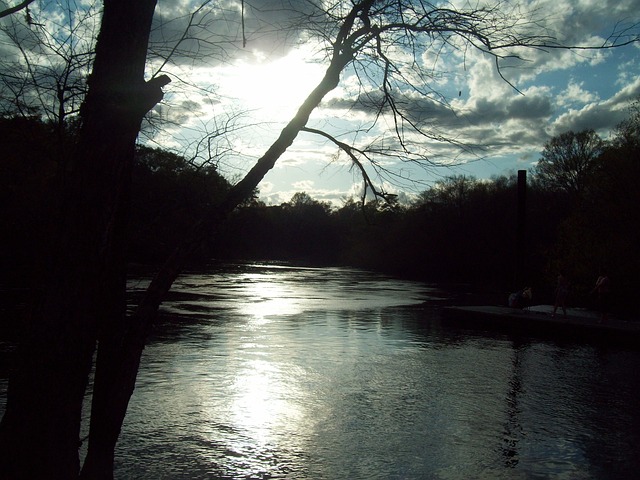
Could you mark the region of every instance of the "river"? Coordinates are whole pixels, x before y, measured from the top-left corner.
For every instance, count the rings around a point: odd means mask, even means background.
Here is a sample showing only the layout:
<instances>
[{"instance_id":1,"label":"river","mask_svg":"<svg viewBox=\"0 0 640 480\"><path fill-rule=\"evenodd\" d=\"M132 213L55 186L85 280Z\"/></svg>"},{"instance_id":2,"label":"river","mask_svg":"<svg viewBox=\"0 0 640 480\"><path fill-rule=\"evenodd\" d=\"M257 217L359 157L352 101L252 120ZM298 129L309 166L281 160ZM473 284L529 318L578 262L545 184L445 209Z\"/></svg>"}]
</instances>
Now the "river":
<instances>
[{"instance_id":1,"label":"river","mask_svg":"<svg viewBox=\"0 0 640 480\"><path fill-rule=\"evenodd\" d=\"M449 297L446 292L426 284L345 268L307 268L270 264L244 264L181 275L144 353L138 380L116 452L116 478L173 479L474 479L611 479L634 478L640 469L640 352L617 347L519 337L476 330L453 329L441 321L438 305ZM133 290L143 289L147 278L130 281Z\"/></svg>"}]
</instances>

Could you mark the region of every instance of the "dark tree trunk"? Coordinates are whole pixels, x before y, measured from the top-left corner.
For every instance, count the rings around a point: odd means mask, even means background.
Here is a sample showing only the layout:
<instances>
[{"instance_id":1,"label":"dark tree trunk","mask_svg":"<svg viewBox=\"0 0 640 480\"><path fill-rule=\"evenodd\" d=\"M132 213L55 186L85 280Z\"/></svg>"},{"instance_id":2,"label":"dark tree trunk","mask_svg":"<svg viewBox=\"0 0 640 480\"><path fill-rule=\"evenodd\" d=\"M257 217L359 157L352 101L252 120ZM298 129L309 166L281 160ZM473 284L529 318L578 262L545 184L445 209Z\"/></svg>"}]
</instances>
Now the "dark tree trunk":
<instances>
[{"instance_id":1,"label":"dark tree trunk","mask_svg":"<svg viewBox=\"0 0 640 480\"><path fill-rule=\"evenodd\" d=\"M144 72L149 32L156 0L105 0L102 25L96 48L96 57L82 114L83 124L74 157L73 169L64 204L55 261L44 300L37 307L20 345L15 370L11 374L6 411L0 426L0 470L4 478L78 478L80 465L78 454L81 411L97 338L102 327L113 323L122 324L125 312L124 226L126 219L131 166L136 140L143 116L162 98L161 86L166 85L166 78L144 82Z\"/></svg>"}]
</instances>

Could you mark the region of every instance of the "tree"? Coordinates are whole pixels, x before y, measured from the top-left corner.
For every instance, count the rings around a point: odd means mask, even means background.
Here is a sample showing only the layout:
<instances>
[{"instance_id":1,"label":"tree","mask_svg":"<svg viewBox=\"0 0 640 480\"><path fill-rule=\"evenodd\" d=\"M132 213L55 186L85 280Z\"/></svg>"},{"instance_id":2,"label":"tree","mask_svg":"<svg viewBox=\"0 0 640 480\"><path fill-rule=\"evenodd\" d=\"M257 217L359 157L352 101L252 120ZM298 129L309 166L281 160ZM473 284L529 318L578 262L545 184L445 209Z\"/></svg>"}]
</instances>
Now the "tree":
<instances>
[{"instance_id":1,"label":"tree","mask_svg":"<svg viewBox=\"0 0 640 480\"><path fill-rule=\"evenodd\" d=\"M289 202L283 204L280 234L277 244L286 255L286 259L318 263L323 263L329 259L335 250L332 246L336 244L336 237L333 230L330 216L332 207L327 203L316 201L303 191L294 194Z\"/></svg>"},{"instance_id":2,"label":"tree","mask_svg":"<svg viewBox=\"0 0 640 480\"><path fill-rule=\"evenodd\" d=\"M18 288L31 288L37 290L43 275L46 271L49 258L47 244L41 239L52 238L55 227L54 219L60 193L59 168L60 160L58 154L60 150L57 137L52 126L37 119L17 117L10 119L0 119L0 149L3 153L0 168L0 221L4 227L0 237L0 262L2 266L0 277L0 284L10 284Z\"/></svg>"},{"instance_id":3,"label":"tree","mask_svg":"<svg viewBox=\"0 0 640 480\"><path fill-rule=\"evenodd\" d=\"M588 178L594 167L596 159L600 156L604 148L604 142L591 128L577 133L570 131L555 137L545 144L542 156L536 167L536 174L539 180L549 188L566 192L576 198L581 198L584 194Z\"/></svg>"},{"instance_id":4,"label":"tree","mask_svg":"<svg viewBox=\"0 0 640 480\"><path fill-rule=\"evenodd\" d=\"M136 150L132 176L132 188L127 250L129 262L156 265L164 260L179 243L182 232L201 216L225 194L229 187L228 183L219 173L214 165L208 164L195 166L183 157L167 151L140 146ZM210 256L205 253L209 250L205 244L202 250L194 253L193 262L197 259L205 260Z\"/></svg>"},{"instance_id":5,"label":"tree","mask_svg":"<svg viewBox=\"0 0 640 480\"><path fill-rule=\"evenodd\" d=\"M59 135L63 135L69 119L77 115L86 91L86 78L91 68L100 13L98 2L90 2L74 8L67 2L67 14L48 18L40 11L32 15L26 6L26 21L19 16L14 16L0 26L8 54L0 61L0 69L4 72L0 79L0 107L4 116L18 114L25 116L35 115L47 120L56 126Z\"/></svg>"},{"instance_id":6,"label":"tree","mask_svg":"<svg viewBox=\"0 0 640 480\"><path fill-rule=\"evenodd\" d=\"M414 237L418 239L413 249L413 256L419 259L425 274L449 281L479 282L485 287L490 285L511 288L506 282L511 280L515 241L516 219L516 182L514 178L501 177L489 182L466 176L452 176L439 181L432 187L421 194L411 209L411 222L418 225Z\"/></svg>"},{"instance_id":7,"label":"tree","mask_svg":"<svg viewBox=\"0 0 640 480\"><path fill-rule=\"evenodd\" d=\"M156 0L106 0L93 67L81 113L83 122L74 160L52 278L42 307L38 309L23 343L16 371L11 379L7 409L0 428L0 453L4 472L13 477L48 478L75 478L79 474L78 443L81 408L95 347L99 340L93 398L88 454L80 476L84 478L112 478L115 446L133 389L146 336L160 304L191 252L213 233L236 206L249 197L262 179L302 131L324 135L344 152L363 175L366 187L384 195L367 174L364 162L371 161L379 174L386 174L381 159L402 154L408 161L421 162L426 159L420 146L424 137L453 142L426 121L413 115L409 106L413 94L432 96L428 70L417 60L424 51L440 52L445 48L477 49L493 58L497 65L518 48L559 48L558 42L539 32L536 22L525 22L516 12L495 7L457 8L403 0L337 2L322 9L310 2L296 20L310 34L326 41L326 73L279 135L246 176L230 189L223 200L197 221L151 283L146 294L132 315L127 317L124 298L126 222L134 146L144 115L160 101L169 78L159 75L145 81L144 73L148 41ZM328 93L338 86L344 70L353 68L363 81L379 87L374 90L363 88L359 102L375 109L378 119L391 119L394 147L348 145L307 126L311 115ZM412 130L418 137L407 135Z\"/></svg>"},{"instance_id":8,"label":"tree","mask_svg":"<svg viewBox=\"0 0 640 480\"><path fill-rule=\"evenodd\" d=\"M627 155L631 157L635 156L637 161L638 152L640 149L640 98L636 98L629 107L629 118L623 121L617 126L612 144L613 147L620 150Z\"/></svg>"},{"instance_id":9,"label":"tree","mask_svg":"<svg viewBox=\"0 0 640 480\"><path fill-rule=\"evenodd\" d=\"M631 104L629 118L619 124L610 142L594 161L586 181L587 187L581 206L569 211L560 226L558 240L550 257L559 265L565 265L571 272L581 294L586 298L600 269L606 267L611 277L615 278L616 308L619 312L634 312L637 308L634 301L637 284L637 272L640 267L640 257L635 246L640 240L640 215L637 206L640 201L640 193L637 187L637 180L640 175L640 127L638 113L638 101Z\"/></svg>"},{"instance_id":10,"label":"tree","mask_svg":"<svg viewBox=\"0 0 640 480\"><path fill-rule=\"evenodd\" d=\"M135 141L144 115L163 97L161 89L168 79L159 77L145 82L144 73L147 43L155 1L129 2L115 0L105 2L100 36L96 48L96 56L82 113L83 123L72 163L72 175L63 204L60 234L55 246L55 260L45 297L33 314L32 326L23 336L15 369L10 382L6 411L0 426L0 451L3 474L10 478L73 478L78 476L79 466L78 449L81 409L98 333L106 334L105 326L122 325L125 284L123 253L127 200ZM130 34L120 35L122 28Z\"/></svg>"}]
</instances>

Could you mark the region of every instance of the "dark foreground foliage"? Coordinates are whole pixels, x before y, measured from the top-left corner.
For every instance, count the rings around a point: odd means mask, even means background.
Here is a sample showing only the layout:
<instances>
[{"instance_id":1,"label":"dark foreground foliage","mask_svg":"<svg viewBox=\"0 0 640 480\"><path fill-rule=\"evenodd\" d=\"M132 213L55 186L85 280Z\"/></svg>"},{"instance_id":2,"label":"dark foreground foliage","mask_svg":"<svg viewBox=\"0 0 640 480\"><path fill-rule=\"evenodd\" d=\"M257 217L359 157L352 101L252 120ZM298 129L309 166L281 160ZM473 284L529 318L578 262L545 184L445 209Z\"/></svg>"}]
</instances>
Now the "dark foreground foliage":
<instances>
[{"instance_id":1,"label":"dark foreground foliage","mask_svg":"<svg viewBox=\"0 0 640 480\"><path fill-rule=\"evenodd\" d=\"M35 119L0 119L0 221L3 227L0 239L0 260L3 266L0 281L3 285L36 287L48 267L49 241L57 235L59 211L71 166L66 163L73 145L74 131L68 131L61 137L53 126ZM138 147L133 171L133 183L130 214L128 255L132 262L150 264L161 262L172 252L186 230L205 212L220 199L229 186L213 165L197 166L189 163L185 158L163 150ZM194 261L204 261L209 253L202 251L194 253Z\"/></svg>"}]
</instances>

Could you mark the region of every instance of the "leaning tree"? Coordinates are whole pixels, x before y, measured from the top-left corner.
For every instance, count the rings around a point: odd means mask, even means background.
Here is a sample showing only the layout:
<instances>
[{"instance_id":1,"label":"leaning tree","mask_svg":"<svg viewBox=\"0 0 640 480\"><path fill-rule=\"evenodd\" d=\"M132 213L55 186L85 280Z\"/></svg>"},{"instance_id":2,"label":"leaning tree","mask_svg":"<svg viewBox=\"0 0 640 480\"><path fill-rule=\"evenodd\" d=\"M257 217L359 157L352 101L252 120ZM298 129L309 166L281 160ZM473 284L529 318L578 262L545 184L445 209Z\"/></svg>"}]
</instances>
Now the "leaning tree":
<instances>
[{"instance_id":1,"label":"leaning tree","mask_svg":"<svg viewBox=\"0 0 640 480\"><path fill-rule=\"evenodd\" d=\"M438 92L433 68L422 60L426 51L436 58L451 50L465 55L475 50L493 59L500 74L502 61L510 61L527 49L569 48L540 27L542 20L504 1L491 5L442 3L411 0L276 1L289 11L303 39L324 42L326 72L282 131L241 181L231 188L225 198L185 233L183 242L156 275L139 305L128 315L125 302L125 230L133 151L143 118L159 101L170 78L159 74L145 81L147 46L156 0L104 0L104 10L88 92L81 111L82 127L74 158L73 177L66 197L61 238L57 240L56 261L44 299L35 310L10 380L7 409L0 428L0 457L4 474L17 478L112 478L114 449L133 389L146 336L161 302L182 267L189 252L218 229L228 214L251 193L301 132L320 135L334 143L362 174L367 188L382 196L386 193L376 186L364 167L368 161L384 173L384 158L392 157L420 163L429 161L422 147L426 139L454 142L451 137L410 108L415 100L427 98L438 104L446 101ZM361 83L357 107L372 110L377 121L387 122L392 136L382 144L358 145L341 140L309 123L311 114L340 83L345 70L354 73ZM81 474L78 447L82 404L97 344L97 354L88 453ZM254 2L243 0L237 14L265 16L265 8L250 9ZM605 48L638 40L630 36L617 36L614 44L606 43ZM222 6L212 1L206 5L214 11Z\"/></svg>"}]
</instances>

